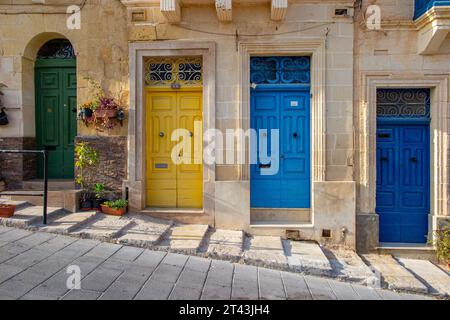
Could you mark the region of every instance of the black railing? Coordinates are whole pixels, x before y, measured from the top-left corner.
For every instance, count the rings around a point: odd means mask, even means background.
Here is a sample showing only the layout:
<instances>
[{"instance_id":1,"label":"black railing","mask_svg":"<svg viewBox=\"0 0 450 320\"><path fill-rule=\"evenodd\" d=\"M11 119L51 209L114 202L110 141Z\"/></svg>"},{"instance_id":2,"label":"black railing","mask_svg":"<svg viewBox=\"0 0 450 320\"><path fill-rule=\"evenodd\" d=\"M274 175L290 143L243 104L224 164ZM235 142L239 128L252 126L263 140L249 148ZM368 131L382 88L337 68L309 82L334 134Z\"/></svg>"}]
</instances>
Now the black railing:
<instances>
[{"instance_id":1,"label":"black railing","mask_svg":"<svg viewBox=\"0 0 450 320\"><path fill-rule=\"evenodd\" d=\"M31 194L29 193L13 192L8 193L8 191L4 192L0 192L0 195L12 196L16 195L23 196L43 196L43 224L46 225L47 223L47 215L48 193L48 150L0 150L0 154L43 154L44 184L44 189L43 193L36 194L36 193Z\"/></svg>"}]
</instances>

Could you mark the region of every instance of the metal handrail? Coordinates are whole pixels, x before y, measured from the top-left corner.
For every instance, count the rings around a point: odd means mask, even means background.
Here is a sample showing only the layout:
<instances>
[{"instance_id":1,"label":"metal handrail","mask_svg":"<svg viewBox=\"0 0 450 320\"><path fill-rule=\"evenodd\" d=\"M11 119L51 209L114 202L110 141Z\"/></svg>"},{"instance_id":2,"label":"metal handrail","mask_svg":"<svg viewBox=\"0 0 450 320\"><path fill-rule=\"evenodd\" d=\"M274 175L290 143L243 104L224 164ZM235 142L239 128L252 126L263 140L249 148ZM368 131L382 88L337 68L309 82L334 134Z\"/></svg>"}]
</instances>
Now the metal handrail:
<instances>
[{"instance_id":1,"label":"metal handrail","mask_svg":"<svg viewBox=\"0 0 450 320\"><path fill-rule=\"evenodd\" d=\"M43 220L42 220L44 225L47 225L47 216L48 194L48 150L0 150L0 154L41 154L43 155L44 165L44 183L43 204Z\"/></svg>"}]
</instances>

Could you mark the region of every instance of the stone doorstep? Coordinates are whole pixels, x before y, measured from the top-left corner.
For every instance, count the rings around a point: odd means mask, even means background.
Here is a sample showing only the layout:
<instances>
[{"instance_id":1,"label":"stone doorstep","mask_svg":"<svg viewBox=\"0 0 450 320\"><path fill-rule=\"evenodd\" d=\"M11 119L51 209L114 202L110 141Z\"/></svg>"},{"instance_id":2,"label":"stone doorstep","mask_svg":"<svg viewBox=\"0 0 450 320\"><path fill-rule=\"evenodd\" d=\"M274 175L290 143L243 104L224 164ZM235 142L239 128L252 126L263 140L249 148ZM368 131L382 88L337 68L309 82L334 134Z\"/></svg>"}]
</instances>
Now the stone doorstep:
<instances>
[{"instance_id":1,"label":"stone doorstep","mask_svg":"<svg viewBox=\"0 0 450 320\"><path fill-rule=\"evenodd\" d=\"M43 226L39 231L41 231L59 234L67 234L82 226L83 225L88 223L97 216L97 212L93 211L89 211L87 212L83 212L71 213L51 220L47 226Z\"/></svg>"},{"instance_id":2,"label":"stone doorstep","mask_svg":"<svg viewBox=\"0 0 450 320\"><path fill-rule=\"evenodd\" d=\"M242 231L238 231L226 230L218 229L211 235L207 249L206 256L221 259L239 260L242 256L244 235Z\"/></svg>"},{"instance_id":3,"label":"stone doorstep","mask_svg":"<svg viewBox=\"0 0 450 320\"><path fill-rule=\"evenodd\" d=\"M389 289L393 290L408 291L420 293L428 293L428 288L410 272L396 261L392 256L388 255L367 254L362 256L375 271L379 272L383 281L384 281Z\"/></svg>"},{"instance_id":4,"label":"stone doorstep","mask_svg":"<svg viewBox=\"0 0 450 320\"><path fill-rule=\"evenodd\" d=\"M169 246L171 251L180 252L189 252L196 253L201 246L209 227L208 225L184 225L182 226L177 226L172 229L172 233L169 237Z\"/></svg>"},{"instance_id":5,"label":"stone doorstep","mask_svg":"<svg viewBox=\"0 0 450 320\"><path fill-rule=\"evenodd\" d=\"M16 211L13 217L9 218L0 218L0 224L11 227L24 228L29 228L34 224L38 224L42 221L43 213L43 208L39 206L30 206ZM47 207L47 219L49 220L54 218L63 213L65 209L59 208Z\"/></svg>"},{"instance_id":6,"label":"stone doorstep","mask_svg":"<svg viewBox=\"0 0 450 320\"><path fill-rule=\"evenodd\" d=\"M428 288L430 293L444 297L450 297L450 276L444 271L429 261L424 260L401 258L396 258L400 264L406 268L418 278L421 279Z\"/></svg>"},{"instance_id":7,"label":"stone doorstep","mask_svg":"<svg viewBox=\"0 0 450 320\"><path fill-rule=\"evenodd\" d=\"M82 238L92 239L102 241L111 241L133 222L133 220L123 217L109 216L101 214L94 218L91 222L83 226L76 231L71 233Z\"/></svg>"},{"instance_id":8,"label":"stone doorstep","mask_svg":"<svg viewBox=\"0 0 450 320\"><path fill-rule=\"evenodd\" d=\"M131 215L133 219L133 223L132 227L126 230L125 234L118 238L118 242L125 245L130 245L134 246L147 248L155 246L166 234L174 223L161 220L161 221L154 219L145 217L135 218Z\"/></svg>"},{"instance_id":9,"label":"stone doorstep","mask_svg":"<svg viewBox=\"0 0 450 320\"><path fill-rule=\"evenodd\" d=\"M244 262L264 267L270 267L280 269L278 268L284 269L288 268L287 259L284 252L281 237L267 236L253 236L250 240L250 244L248 250L244 252L243 258Z\"/></svg>"},{"instance_id":10,"label":"stone doorstep","mask_svg":"<svg viewBox=\"0 0 450 320\"><path fill-rule=\"evenodd\" d=\"M332 267L329 261L318 244L314 242L303 242L284 240L283 242L288 262L289 267L295 271L303 272L318 275L328 275L332 272Z\"/></svg>"}]
</instances>

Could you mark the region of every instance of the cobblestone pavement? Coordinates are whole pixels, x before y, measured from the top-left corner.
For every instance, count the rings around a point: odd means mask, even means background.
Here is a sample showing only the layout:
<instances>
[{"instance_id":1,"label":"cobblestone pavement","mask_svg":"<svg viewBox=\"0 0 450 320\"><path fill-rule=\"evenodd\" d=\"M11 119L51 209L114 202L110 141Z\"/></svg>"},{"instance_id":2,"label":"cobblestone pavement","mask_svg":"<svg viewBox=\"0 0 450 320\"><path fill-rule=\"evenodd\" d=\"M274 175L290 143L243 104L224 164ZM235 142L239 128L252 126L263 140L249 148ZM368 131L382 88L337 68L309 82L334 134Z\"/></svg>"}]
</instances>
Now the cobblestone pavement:
<instances>
[{"instance_id":1,"label":"cobblestone pavement","mask_svg":"<svg viewBox=\"0 0 450 320\"><path fill-rule=\"evenodd\" d=\"M379 300L424 299L431 299L430 297L369 288L364 286L329 279L303 275L192 256L145 249L54 234L1 227L0 232L0 299L66 299L70 300L81 299L91 300L98 299L170 299L174 300L189 299L197 300L202 299L300 299L304 300L319 299L375 299ZM69 266L77 266L81 272L81 290L71 290L67 289L67 280L72 275L67 272Z\"/></svg>"}]
</instances>

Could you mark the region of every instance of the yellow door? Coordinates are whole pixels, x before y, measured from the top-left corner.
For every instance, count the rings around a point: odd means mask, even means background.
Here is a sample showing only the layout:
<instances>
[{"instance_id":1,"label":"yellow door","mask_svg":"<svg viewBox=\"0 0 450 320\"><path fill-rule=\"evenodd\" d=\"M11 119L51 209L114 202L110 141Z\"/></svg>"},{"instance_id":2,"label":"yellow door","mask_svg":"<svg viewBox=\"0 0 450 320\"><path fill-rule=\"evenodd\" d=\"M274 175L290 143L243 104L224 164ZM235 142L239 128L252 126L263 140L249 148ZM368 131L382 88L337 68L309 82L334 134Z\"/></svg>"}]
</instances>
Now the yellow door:
<instances>
[{"instance_id":1,"label":"yellow door","mask_svg":"<svg viewBox=\"0 0 450 320\"><path fill-rule=\"evenodd\" d=\"M151 207L186 208L202 208L203 190L202 139L202 91L180 91L174 92L170 90L157 92L149 90L147 94L147 205ZM176 165L171 157L173 148L177 145L179 141L171 141L172 132L176 129L186 129L191 139L191 152L182 151L175 155L181 163Z\"/></svg>"}]
</instances>

